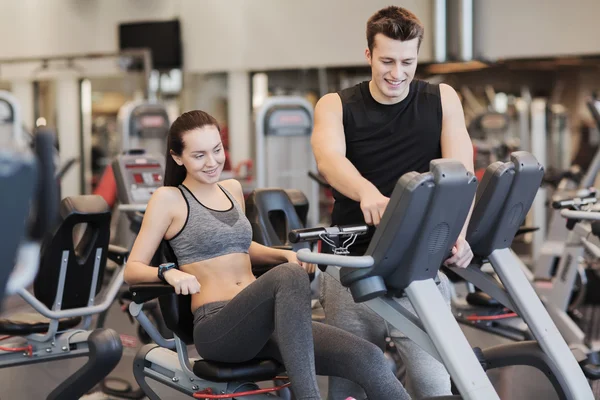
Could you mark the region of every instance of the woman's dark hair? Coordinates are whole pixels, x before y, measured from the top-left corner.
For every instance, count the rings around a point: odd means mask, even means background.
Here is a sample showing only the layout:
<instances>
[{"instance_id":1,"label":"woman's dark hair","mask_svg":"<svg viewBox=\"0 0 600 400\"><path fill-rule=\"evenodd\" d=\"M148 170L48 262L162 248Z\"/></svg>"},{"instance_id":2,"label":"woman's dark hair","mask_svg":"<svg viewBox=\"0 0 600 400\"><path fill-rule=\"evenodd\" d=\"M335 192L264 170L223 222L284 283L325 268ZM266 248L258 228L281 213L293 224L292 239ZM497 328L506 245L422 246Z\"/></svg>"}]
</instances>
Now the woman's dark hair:
<instances>
[{"instance_id":1,"label":"woman's dark hair","mask_svg":"<svg viewBox=\"0 0 600 400\"><path fill-rule=\"evenodd\" d=\"M170 128L167 140L167 150L165 164L165 171L164 186L172 186L176 187L183 182L187 174L187 172L184 166L180 166L173 160L172 153L180 157L184 149L183 136L186 132L201 128L208 125L214 125L220 133L219 125L216 119L204 111L194 110L185 113L178 117L173 123Z\"/></svg>"}]
</instances>

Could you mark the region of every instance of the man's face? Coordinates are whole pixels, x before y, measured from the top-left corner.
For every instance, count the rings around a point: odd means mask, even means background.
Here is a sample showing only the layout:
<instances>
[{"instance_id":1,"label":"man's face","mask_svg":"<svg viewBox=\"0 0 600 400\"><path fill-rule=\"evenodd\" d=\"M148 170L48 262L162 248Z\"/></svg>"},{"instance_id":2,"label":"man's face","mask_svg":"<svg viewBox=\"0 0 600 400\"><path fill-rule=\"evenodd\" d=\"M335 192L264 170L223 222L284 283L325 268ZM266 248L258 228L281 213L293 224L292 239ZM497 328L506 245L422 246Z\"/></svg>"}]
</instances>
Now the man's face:
<instances>
[{"instance_id":1,"label":"man's face","mask_svg":"<svg viewBox=\"0 0 600 400\"><path fill-rule=\"evenodd\" d=\"M372 54L367 48L366 55L372 71L372 81L375 86L373 89L377 90L378 101L392 104L401 100L405 97L408 92L409 86L414 77L417 65L418 47L418 37L407 41L403 41L392 39L382 34L377 34L374 39L373 49Z\"/></svg>"}]
</instances>

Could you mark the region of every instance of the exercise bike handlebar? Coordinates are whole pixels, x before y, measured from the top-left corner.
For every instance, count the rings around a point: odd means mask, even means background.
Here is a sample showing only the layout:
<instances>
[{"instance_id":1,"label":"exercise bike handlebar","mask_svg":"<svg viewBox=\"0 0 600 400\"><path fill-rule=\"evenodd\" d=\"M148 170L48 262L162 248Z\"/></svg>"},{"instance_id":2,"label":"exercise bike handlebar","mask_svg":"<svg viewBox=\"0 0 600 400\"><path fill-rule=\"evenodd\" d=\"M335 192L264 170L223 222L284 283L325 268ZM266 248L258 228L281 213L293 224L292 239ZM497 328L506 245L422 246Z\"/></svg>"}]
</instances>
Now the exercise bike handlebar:
<instances>
[{"instance_id":1,"label":"exercise bike handlebar","mask_svg":"<svg viewBox=\"0 0 600 400\"><path fill-rule=\"evenodd\" d=\"M38 165L38 183L35 204L35 220L31 226L29 234L33 240L42 240L47 232L52 230L58 221L60 200L58 184L55 179L54 156L54 136L53 132L46 130L39 130L34 137L35 149Z\"/></svg>"},{"instance_id":2,"label":"exercise bike handlebar","mask_svg":"<svg viewBox=\"0 0 600 400\"><path fill-rule=\"evenodd\" d=\"M560 215L568 219L577 220L600 221L600 212L581 211L577 211L573 210L563 209Z\"/></svg>"},{"instance_id":3,"label":"exercise bike handlebar","mask_svg":"<svg viewBox=\"0 0 600 400\"><path fill-rule=\"evenodd\" d=\"M308 249L300 249L297 253L298 260L309 263L352 268L369 268L373 266L375 260L370 256L351 256L332 254L321 253L313 252Z\"/></svg>"},{"instance_id":4,"label":"exercise bike handlebar","mask_svg":"<svg viewBox=\"0 0 600 400\"><path fill-rule=\"evenodd\" d=\"M578 207L597 203L597 197L575 197L577 198L567 199L552 202L552 207L555 209L563 209L573 207Z\"/></svg>"},{"instance_id":5,"label":"exercise bike handlebar","mask_svg":"<svg viewBox=\"0 0 600 400\"><path fill-rule=\"evenodd\" d=\"M118 210L120 211L127 212L145 212L147 207L147 204L119 204L118 206Z\"/></svg>"},{"instance_id":6,"label":"exercise bike handlebar","mask_svg":"<svg viewBox=\"0 0 600 400\"><path fill-rule=\"evenodd\" d=\"M308 242L312 242L320 240L324 236L331 238L339 236L343 236L360 235L365 234L368 230L368 225L348 225L346 226L337 226L327 227L309 228L292 230L288 235L288 238L291 243Z\"/></svg>"}]
</instances>

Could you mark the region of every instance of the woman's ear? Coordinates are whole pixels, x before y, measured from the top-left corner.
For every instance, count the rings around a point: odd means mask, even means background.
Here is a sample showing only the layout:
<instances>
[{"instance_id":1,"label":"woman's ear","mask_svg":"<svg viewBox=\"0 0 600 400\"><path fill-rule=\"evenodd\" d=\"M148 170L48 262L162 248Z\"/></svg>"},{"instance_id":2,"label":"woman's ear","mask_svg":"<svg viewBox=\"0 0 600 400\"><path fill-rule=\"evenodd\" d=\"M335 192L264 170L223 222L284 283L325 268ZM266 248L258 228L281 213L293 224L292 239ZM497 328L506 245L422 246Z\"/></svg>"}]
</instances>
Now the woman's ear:
<instances>
[{"instance_id":1,"label":"woman's ear","mask_svg":"<svg viewBox=\"0 0 600 400\"><path fill-rule=\"evenodd\" d=\"M183 164L183 163L180 156L178 156L171 150L170 149L170 154L173 159L177 165L182 166Z\"/></svg>"}]
</instances>

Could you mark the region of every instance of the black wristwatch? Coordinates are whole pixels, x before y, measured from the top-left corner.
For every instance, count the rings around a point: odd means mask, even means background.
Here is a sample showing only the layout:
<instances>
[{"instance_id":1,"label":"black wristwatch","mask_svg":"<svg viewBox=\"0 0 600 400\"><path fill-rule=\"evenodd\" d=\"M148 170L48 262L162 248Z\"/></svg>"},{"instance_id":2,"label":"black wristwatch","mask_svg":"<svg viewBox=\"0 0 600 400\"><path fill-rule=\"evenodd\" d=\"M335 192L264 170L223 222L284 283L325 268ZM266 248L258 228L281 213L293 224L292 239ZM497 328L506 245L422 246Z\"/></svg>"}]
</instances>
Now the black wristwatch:
<instances>
[{"instance_id":1,"label":"black wristwatch","mask_svg":"<svg viewBox=\"0 0 600 400\"><path fill-rule=\"evenodd\" d=\"M169 263L164 263L159 265L158 270L158 277L162 282L167 283L164 277L164 273L167 271L171 269L176 268L176 264L171 262Z\"/></svg>"}]
</instances>

